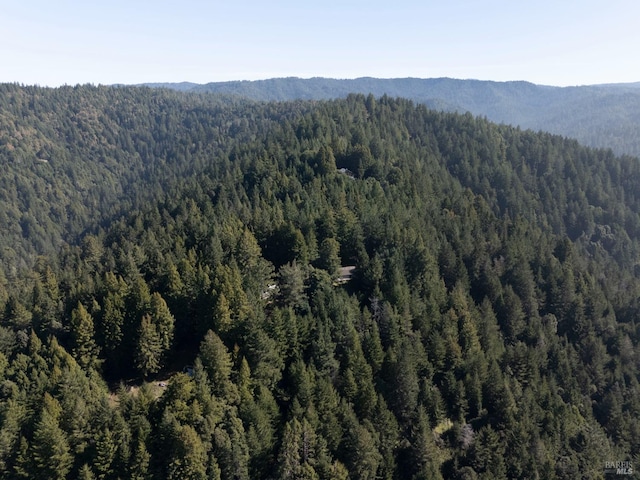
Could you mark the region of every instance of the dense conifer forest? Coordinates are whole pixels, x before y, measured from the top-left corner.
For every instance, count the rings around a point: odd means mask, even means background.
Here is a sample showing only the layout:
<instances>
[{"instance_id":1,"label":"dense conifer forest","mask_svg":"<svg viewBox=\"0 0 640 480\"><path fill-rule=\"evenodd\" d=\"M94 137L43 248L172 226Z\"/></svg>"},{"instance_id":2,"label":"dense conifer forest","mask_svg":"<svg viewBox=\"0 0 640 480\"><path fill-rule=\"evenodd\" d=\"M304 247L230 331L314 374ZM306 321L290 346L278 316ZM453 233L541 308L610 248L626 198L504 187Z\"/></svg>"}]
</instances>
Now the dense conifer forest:
<instances>
[{"instance_id":1,"label":"dense conifer forest","mask_svg":"<svg viewBox=\"0 0 640 480\"><path fill-rule=\"evenodd\" d=\"M182 91L220 93L262 101L309 100L325 100L345 97L352 93L372 94L377 97L384 95L407 98L435 109L461 113L470 112L475 115L487 117L490 121L550 132L576 139L585 145L600 148L611 148L616 154L640 156L640 83L630 83L560 87L538 85L522 81L501 82L444 78L394 78L386 79L366 77L353 79L310 78L306 79L291 77L249 81L212 82L207 84L179 83L149 84L149 86L170 88Z\"/></svg>"},{"instance_id":2,"label":"dense conifer forest","mask_svg":"<svg viewBox=\"0 0 640 480\"><path fill-rule=\"evenodd\" d=\"M626 461L640 467L640 302L640 166L637 159L587 148L563 137L527 131L467 115L438 112L404 99L356 95L339 100L258 103L229 97L146 88L77 86L52 89L0 84L0 477L10 479L554 479L603 478L606 462Z\"/></svg>"}]
</instances>

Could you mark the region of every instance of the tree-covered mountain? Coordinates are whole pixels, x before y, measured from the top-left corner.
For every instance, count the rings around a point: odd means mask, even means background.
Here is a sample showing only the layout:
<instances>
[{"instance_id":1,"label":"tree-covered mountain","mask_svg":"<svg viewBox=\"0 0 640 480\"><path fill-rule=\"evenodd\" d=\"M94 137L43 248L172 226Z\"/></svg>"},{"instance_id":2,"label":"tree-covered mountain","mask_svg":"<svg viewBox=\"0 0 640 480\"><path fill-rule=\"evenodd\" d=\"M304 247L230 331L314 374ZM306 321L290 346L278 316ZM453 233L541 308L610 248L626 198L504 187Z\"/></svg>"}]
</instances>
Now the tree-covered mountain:
<instances>
[{"instance_id":1,"label":"tree-covered mountain","mask_svg":"<svg viewBox=\"0 0 640 480\"><path fill-rule=\"evenodd\" d=\"M529 129L546 131L577 139L585 145L602 148L610 148L616 153L640 156L640 91L637 83L568 87L563 88L537 85L526 82L499 82L442 78L427 79L409 78L393 79L361 78L345 80L322 78L278 78L255 81L214 82L202 85L192 84L154 84L150 85L192 91L222 93L263 101L281 101L299 99L320 99L343 98L352 93L358 93L408 98L436 109L485 116L494 122L505 123Z\"/></svg>"},{"instance_id":2,"label":"tree-covered mountain","mask_svg":"<svg viewBox=\"0 0 640 480\"><path fill-rule=\"evenodd\" d=\"M215 96L191 95L140 88L121 88L81 86L50 89L0 84L0 160L2 167L0 178L0 235L2 271L13 279L18 272L33 264L37 255L57 250L62 243L71 241L79 234L134 208L176 179L197 173L215 158L237 145L251 140L255 134L242 129L251 121L254 105L243 107L247 102ZM255 129L262 130L279 121L278 106L266 106L262 117L255 119Z\"/></svg>"},{"instance_id":3,"label":"tree-covered mountain","mask_svg":"<svg viewBox=\"0 0 640 480\"><path fill-rule=\"evenodd\" d=\"M404 99L355 95L340 100L259 103L145 88L69 87L56 90L3 85L2 192L2 254L6 270L0 286L0 469L3 478L242 479L603 478L606 462L640 462L639 341L640 166L636 160L585 147L561 137L496 124L470 115L438 112ZM3 256L7 253L25 263L21 269Z\"/></svg>"}]
</instances>

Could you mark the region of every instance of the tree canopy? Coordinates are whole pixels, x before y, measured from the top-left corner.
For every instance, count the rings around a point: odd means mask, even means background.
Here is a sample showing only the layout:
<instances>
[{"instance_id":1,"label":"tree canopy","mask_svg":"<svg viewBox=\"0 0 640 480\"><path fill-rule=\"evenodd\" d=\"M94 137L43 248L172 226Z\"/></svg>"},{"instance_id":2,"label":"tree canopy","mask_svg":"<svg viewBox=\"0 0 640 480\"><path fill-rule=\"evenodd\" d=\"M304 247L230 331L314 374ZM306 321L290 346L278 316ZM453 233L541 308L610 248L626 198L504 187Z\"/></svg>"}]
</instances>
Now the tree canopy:
<instances>
[{"instance_id":1,"label":"tree canopy","mask_svg":"<svg viewBox=\"0 0 640 480\"><path fill-rule=\"evenodd\" d=\"M482 118L434 111L405 99L356 95L334 101L265 103L144 88L64 87L57 90L0 84L0 164L0 258L0 469L6 478L314 478L596 478L604 475L604 461L640 461L639 339L640 165L637 160L583 147L571 139L494 124ZM353 267L350 278L339 279L339 267Z\"/></svg>"}]
</instances>

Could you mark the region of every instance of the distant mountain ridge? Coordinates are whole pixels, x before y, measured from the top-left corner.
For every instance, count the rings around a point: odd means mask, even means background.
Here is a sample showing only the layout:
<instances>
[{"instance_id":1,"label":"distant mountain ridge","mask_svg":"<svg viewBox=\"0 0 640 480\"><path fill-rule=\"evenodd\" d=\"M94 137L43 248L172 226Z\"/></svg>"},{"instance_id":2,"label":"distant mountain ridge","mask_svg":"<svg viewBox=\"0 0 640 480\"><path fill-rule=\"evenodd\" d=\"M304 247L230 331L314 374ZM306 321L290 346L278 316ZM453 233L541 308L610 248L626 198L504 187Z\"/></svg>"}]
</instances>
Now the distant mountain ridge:
<instances>
[{"instance_id":1,"label":"distant mountain ridge","mask_svg":"<svg viewBox=\"0 0 640 480\"><path fill-rule=\"evenodd\" d=\"M485 117L495 122L516 125L526 129L541 130L574 138L588 146L611 149L617 154L640 156L640 82L633 83L564 87L543 86L523 81L501 82L444 78L421 79L417 78L384 79L365 77L354 79L308 78L287 77L253 81L214 82L205 84L181 83L152 83L145 86L168 88L183 91L216 93L239 96L261 101L316 100L346 97L350 93L372 94L378 96L404 97L438 110L466 112Z\"/></svg>"}]
</instances>

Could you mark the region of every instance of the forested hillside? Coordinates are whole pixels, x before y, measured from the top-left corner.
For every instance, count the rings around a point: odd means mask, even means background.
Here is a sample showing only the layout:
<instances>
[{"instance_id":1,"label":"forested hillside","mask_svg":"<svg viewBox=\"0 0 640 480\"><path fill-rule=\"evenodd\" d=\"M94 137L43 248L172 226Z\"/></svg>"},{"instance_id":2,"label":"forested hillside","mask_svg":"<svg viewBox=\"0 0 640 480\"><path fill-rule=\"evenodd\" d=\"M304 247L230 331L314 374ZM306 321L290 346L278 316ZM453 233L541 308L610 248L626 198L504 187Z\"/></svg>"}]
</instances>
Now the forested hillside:
<instances>
[{"instance_id":1,"label":"forested hillside","mask_svg":"<svg viewBox=\"0 0 640 480\"><path fill-rule=\"evenodd\" d=\"M0 86L0 159L3 169L0 178L0 237L2 270L14 280L17 273L33 263L38 254L56 252L62 242L70 241L87 229L95 228L101 219L107 221L133 209L179 178L194 175L213 159L221 156L235 145L251 140L259 130L278 120L277 107L265 107L260 117L252 120L255 106L242 107L245 102L204 95L190 95L139 88L65 87L55 90L5 84ZM241 128L254 120L252 129Z\"/></svg>"},{"instance_id":2,"label":"forested hillside","mask_svg":"<svg viewBox=\"0 0 640 480\"><path fill-rule=\"evenodd\" d=\"M352 93L372 94L376 96L386 95L411 99L435 109L484 116L493 121L531 129L550 132L577 139L585 145L602 148L610 148L618 154L640 156L640 91L637 83L568 87L564 88L538 85L527 82L499 82L442 78L421 79L417 78L378 79L365 77L353 79L309 78L278 78L254 81L214 82L202 85L189 83L152 85L193 92L213 92L264 101L279 101L301 99L324 99L343 98Z\"/></svg>"},{"instance_id":3,"label":"forested hillside","mask_svg":"<svg viewBox=\"0 0 640 480\"><path fill-rule=\"evenodd\" d=\"M410 479L602 478L606 462L627 461L640 466L639 327L640 166L638 162L552 135L499 126L473 116L436 112L402 99L356 95L338 101L258 103L144 88L68 87L54 90L6 85L2 87L0 158L3 278L0 293L0 470L2 478L241 479ZM351 278L339 267L354 267Z\"/></svg>"}]
</instances>

